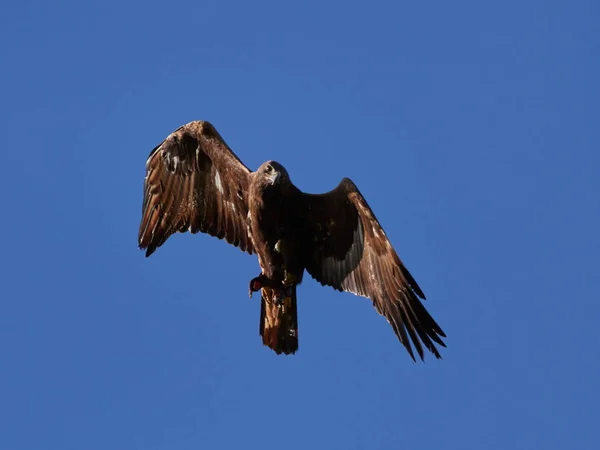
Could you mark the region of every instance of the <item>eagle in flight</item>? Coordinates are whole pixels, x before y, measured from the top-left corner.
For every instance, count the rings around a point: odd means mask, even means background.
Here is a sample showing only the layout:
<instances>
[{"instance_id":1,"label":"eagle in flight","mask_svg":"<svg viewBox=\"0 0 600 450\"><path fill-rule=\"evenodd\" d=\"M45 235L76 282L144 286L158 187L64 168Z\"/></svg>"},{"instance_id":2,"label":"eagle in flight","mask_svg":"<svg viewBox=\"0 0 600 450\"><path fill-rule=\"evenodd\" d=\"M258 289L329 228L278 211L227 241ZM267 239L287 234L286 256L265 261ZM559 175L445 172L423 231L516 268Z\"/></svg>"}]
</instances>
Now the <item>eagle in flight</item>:
<instances>
[{"instance_id":1,"label":"eagle in flight","mask_svg":"<svg viewBox=\"0 0 600 450\"><path fill-rule=\"evenodd\" d=\"M376 310L388 320L398 338L412 358L416 361L411 342L422 361L425 347L437 358L442 358L435 344L446 347L440 337L447 337L417 297L425 299L424 294L396 253L373 212L356 186L349 178L344 178L336 188L324 194L305 194L293 184L286 169L276 161L266 161L254 173L246 167L227 145L213 125L206 121L193 121L175 130L151 152L147 160L141 223L139 229L138 244L148 257L175 232L202 232L224 240L245 252L257 255L261 273L249 282L249 293L261 291L261 306L259 332L264 344L279 354L293 354L298 350L297 285L301 283L305 271L323 285L371 299Z\"/></svg>"}]
</instances>

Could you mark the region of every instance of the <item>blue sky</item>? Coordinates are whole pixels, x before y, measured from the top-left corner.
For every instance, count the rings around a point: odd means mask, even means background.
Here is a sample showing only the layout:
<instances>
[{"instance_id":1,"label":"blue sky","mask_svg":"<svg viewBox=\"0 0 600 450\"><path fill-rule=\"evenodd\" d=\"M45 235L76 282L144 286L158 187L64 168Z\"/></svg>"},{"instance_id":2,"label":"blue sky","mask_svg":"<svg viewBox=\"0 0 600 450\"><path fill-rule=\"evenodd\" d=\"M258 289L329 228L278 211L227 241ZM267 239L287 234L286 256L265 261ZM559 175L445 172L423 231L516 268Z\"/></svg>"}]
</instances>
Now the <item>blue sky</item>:
<instances>
[{"instance_id":1,"label":"blue sky","mask_svg":"<svg viewBox=\"0 0 600 450\"><path fill-rule=\"evenodd\" d=\"M534 449L597 448L600 359L598 346L599 156L599 5L594 1L418 2L168 2L47 2L26 0L3 5L0 17L0 89L3 143L2 298L0 302L0 448L7 450L69 449L156 450L212 448L361 449ZM252 170L267 158L283 162L297 186L310 193L330 190L346 175L355 181L428 298L426 306L449 336L442 360L414 364L368 300L321 287L308 277L299 291L299 352L293 357L278 356L263 346L258 335L259 302L247 299L247 281L258 273L257 260L211 237L177 234L147 260L137 248L145 160L150 150L179 125L198 118L211 121L238 155Z\"/></svg>"}]
</instances>

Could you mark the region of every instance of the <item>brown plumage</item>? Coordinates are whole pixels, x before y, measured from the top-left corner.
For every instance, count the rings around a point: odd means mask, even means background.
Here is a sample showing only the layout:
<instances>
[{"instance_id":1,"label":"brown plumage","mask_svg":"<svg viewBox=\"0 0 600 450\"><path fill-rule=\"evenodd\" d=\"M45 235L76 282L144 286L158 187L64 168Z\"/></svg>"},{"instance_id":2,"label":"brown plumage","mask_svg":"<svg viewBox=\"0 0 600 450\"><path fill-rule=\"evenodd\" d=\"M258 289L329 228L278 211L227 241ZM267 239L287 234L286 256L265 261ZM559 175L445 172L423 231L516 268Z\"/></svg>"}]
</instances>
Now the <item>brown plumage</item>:
<instances>
[{"instance_id":1,"label":"brown plumage","mask_svg":"<svg viewBox=\"0 0 600 450\"><path fill-rule=\"evenodd\" d=\"M423 292L397 255L370 207L353 182L346 177L334 190L324 194L305 194L293 185L285 168L275 161L267 161L253 173L237 158L211 124L204 121L195 121L178 128L150 153L147 163L141 224L139 231L139 245L149 256L175 232L203 232L222 239L246 252L257 254L262 274L250 281L250 292L261 290L261 309L260 332L264 344L278 353L293 354L298 348L298 327L296 286L301 283L305 270L321 284L371 299L376 310L386 318L400 341L414 360L413 345L422 360L424 356L423 346L437 358L441 358L435 344L446 347L441 338L446 335L424 307L418 297L425 299Z\"/></svg>"},{"instance_id":2,"label":"brown plumage","mask_svg":"<svg viewBox=\"0 0 600 450\"><path fill-rule=\"evenodd\" d=\"M298 348L298 329L296 288L294 285L292 295L280 305L276 302L274 290L268 287L261 288L261 310L259 328L259 333L262 338L263 344L271 348L278 354L292 354L296 352Z\"/></svg>"}]
</instances>

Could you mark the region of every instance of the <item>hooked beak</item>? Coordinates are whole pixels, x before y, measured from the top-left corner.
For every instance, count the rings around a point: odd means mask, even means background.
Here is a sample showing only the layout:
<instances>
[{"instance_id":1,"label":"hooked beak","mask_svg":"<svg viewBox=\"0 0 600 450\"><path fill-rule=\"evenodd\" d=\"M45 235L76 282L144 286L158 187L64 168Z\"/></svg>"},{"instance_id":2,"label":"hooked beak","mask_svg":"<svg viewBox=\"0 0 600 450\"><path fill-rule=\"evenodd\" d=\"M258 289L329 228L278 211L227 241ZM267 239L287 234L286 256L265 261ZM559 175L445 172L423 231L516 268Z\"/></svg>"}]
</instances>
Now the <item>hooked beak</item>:
<instances>
[{"instance_id":1,"label":"hooked beak","mask_svg":"<svg viewBox=\"0 0 600 450\"><path fill-rule=\"evenodd\" d=\"M273 185L277 184L281 177L281 176L280 172L276 171L270 176L271 184Z\"/></svg>"}]
</instances>

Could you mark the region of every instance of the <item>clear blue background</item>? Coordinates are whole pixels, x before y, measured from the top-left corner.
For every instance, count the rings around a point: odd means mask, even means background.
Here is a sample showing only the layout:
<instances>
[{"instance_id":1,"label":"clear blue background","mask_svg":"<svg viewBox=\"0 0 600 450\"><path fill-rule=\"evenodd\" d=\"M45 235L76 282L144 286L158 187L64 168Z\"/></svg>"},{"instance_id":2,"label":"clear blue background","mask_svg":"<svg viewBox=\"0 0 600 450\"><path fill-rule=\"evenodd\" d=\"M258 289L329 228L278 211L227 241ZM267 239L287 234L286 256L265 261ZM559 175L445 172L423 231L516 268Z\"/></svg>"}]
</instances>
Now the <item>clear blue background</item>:
<instances>
[{"instance_id":1,"label":"clear blue background","mask_svg":"<svg viewBox=\"0 0 600 450\"><path fill-rule=\"evenodd\" d=\"M600 376L598 258L599 249L600 4L596 1L274 2L79 2L26 1L3 3L0 19L2 165L0 347L0 449L152 450L232 448L337 449L596 449ZM296 185L308 192L326 192L347 175L360 187L401 255L429 298L425 304L449 336L443 360L414 364L368 300L321 287L308 278L299 291L300 351L293 357L278 356L262 346L258 335L259 299L247 299L247 282L258 272L257 260L209 236L176 234L148 260L136 246L146 157L151 149L179 125L198 118L211 121L250 169L273 157L287 166Z\"/></svg>"}]
</instances>

